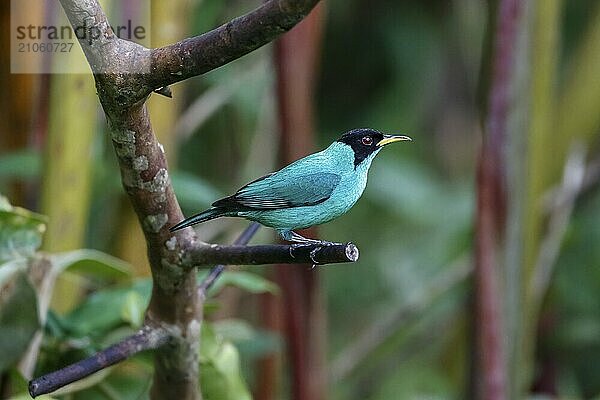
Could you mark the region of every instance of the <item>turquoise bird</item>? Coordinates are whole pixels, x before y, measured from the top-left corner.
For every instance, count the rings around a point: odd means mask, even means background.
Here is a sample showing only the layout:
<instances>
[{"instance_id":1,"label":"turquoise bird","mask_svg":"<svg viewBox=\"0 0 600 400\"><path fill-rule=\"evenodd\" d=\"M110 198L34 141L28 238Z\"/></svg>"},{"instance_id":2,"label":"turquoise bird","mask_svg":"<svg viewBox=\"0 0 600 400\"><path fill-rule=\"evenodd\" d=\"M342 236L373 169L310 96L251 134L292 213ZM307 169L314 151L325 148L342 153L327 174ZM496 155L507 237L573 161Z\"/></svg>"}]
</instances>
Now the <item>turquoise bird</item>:
<instances>
[{"instance_id":1,"label":"turquoise bird","mask_svg":"<svg viewBox=\"0 0 600 400\"><path fill-rule=\"evenodd\" d=\"M200 223L220 217L241 217L275 229L284 240L306 245L313 244L327 245L332 242L311 239L302 236L294 231L328 222L346 213L361 196L366 186L368 171L374 158L385 145L399 141L411 141L411 137L400 135L387 135L373 129L364 128L347 131L336 141L324 150L307 156L298 160L276 172L266 175L251 182L241 188L234 194L214 202L211 208L184 220L169 229L173 232Z\"/></svg>"}]
</instances>

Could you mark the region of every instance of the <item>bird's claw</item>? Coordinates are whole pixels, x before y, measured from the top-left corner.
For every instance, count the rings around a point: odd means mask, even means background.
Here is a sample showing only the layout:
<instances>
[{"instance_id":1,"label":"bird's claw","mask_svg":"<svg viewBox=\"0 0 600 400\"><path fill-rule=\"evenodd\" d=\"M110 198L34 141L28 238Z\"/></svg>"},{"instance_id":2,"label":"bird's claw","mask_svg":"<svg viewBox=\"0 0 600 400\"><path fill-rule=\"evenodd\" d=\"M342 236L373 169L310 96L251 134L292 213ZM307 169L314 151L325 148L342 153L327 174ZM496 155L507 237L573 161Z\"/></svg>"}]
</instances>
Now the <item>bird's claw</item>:
<instances>
[{"instance_id":1,"label":"bird's claw","mask_svg":"<svg viewBox=\"0 0 600 400\"><path fill-rule=\"evenodd\" d=\"M289 245L289 253L291 257L295 259L297 257L292 253L298 248L310 246L312 244L304 243L294 243Z\"/></svg>"},{"instance_id":2,"label":"bird's claw","mask_svg":"<svg viewBox=\"0 0 600 400\"><path fill-rule=\"evenodd\" d=\"M326 241L320 241L317 245L309 254L309 256L313 264L312 265L311 270L315 268L318 265L323 265L323 263L319 262L316 258L317 253L323 249L325 247L330 246L334 246L338 243Z\"/></svg>"},{"instance_id":3,"label":"bird's claw","mask_svg":"<svg viewBox=\"0 0 600 400\"><path fill-rule=\"evenodd\" d=\"M316 260L315 255L324 247L321 245L317 245L314 249L310 251L309 255L310 259L312 262L313 263L311 269L313 269L318 265L320 264L318 260Z\"/></svg>"},{"instance_id":4,"label":"bird's claw","mask_svg":"<svg viewBox=\"0 0 600 400\"><path fill-rule=\"evenodd\" d=\"M312 263L311 269L313 269L318 265L324 265L316 259L317 253L323 249L323 247L336 245L338 243L326 241L309 241L311 242L296 243L290 244L289 249L289 253L292 258L296 258L294 251L299 248L315 246L315 248L310 251L309 256Z\"/></svg>"}]
</instances>

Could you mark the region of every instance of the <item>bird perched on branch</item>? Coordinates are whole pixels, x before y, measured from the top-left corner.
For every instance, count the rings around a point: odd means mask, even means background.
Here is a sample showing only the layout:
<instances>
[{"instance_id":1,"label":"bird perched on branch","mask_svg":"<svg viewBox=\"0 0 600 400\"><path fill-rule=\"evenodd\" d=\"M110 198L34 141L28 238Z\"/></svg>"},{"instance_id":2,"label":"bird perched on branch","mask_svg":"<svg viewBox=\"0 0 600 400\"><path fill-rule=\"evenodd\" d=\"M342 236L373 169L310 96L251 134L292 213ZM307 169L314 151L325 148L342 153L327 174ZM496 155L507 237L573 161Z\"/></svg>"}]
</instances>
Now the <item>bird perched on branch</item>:
<instances>
[{"instance_id":1,"label":"bird perched on branch","mask_svg":"<svg viewBox=\"0 0 600 400\"><path fill-rule=\"evenodd\" d=\"M219 217L242 217L276 229L284 240L306 245L317 244L329 246L330 242L306 238L293 231L328 222L346 213L358 200L366 187L368 171L374 158L385 145L399 141L410 141L411 137L400 135L387 135L373 129L364 128L348 131L326 149L298 160L276 172L264 176L245 185L234 194L213 203L211 208L184 220L170 228L171 232Z\"/></svg>"}]
</instances>

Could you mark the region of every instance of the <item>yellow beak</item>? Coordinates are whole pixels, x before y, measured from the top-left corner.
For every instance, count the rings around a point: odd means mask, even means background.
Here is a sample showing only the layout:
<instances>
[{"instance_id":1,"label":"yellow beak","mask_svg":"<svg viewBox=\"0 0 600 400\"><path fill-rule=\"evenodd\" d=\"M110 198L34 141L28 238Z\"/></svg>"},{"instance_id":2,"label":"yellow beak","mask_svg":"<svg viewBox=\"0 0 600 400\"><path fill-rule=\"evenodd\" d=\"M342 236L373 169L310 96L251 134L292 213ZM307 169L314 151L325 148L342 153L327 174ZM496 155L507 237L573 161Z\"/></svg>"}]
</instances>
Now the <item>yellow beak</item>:
<instances>
[{"instance_id":1,"label":"yellow beak","mask_svg":"<svg viewBox=\"0 0 600 400\"><path fill-rule=\"evenodd\" d=\"M377 147L381 147L394 142L401 141L413 141L410 137L402 135L384 135L384 138L376 144Z\"/></svg>"}]
</instances>

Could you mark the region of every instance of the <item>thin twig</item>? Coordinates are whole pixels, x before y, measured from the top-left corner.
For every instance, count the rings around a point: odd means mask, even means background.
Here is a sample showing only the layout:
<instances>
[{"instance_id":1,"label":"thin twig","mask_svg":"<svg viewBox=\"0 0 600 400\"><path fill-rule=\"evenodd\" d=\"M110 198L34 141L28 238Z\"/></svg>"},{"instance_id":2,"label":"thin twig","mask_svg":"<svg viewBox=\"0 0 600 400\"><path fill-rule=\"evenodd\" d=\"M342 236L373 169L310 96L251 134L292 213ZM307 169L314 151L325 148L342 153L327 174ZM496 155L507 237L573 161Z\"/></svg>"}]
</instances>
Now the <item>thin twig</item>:
<instances>
[{"instance_id":1,"label":"thin twig","mask_svg":"<svg viewBox=\"0 0 600 400\"><path fill-rule=\"evenodd\" d=\"M247 82L258 77L260 73L264 72L268 67L267 63L261 61L252 66L248 69L237 74L235 78L218 85L213 86L196 99L179 117L176 125L174 131L177 138L182 141L188 138L196 131L217 111L230 100L237 91Z\"/></svg>"},{"instance_id":2,"label":"thin twig","mask_svg":"<svg viewBox=\"0 0 600 400\"><path fill-rule=\"evenodd\" d=\"M422 313L428 307L442 295L467 278L473 269L472 265L463 257L442 270L432 281L429 285L408 301L402 304L398 309L391 313L387 313L383 315L371 325L365 328L354 341L347 345L343 351L332 360L329 369L332 383L340 382L359 366L363 364L366 358L398 331L398 327L403 325L411 318Z\"/></svg>"},{"instance_id":3,"label":"thin twig","mask_svg":"<svg viewBox=\"0 0 600 400\"><path fill-rule=\"evenodd\" d=\"M124 360L138 353L146 350L155 349L167 343L170 337L166 330L145 326L136 333L105 349L84 360L79 361L61 369L42 376L29 382L29 394L33 397L49 393L101 370Z\"/></svg>"},{"instance_id":4,"label":"thin twig","mask_svg":"<svg viewBox=\"0 0 600 400\"><path fill-rule=\"evenodd\" d=\"M546 214L550 215L558 209L566 206L565 202L572 200L562 194L565 188L564 175L563 176L563 180L564 181L549 189L543 194L542 199L543 209ZM594 188L600 180L600 156L587 163L584 169L584 174L578 196ZM564 169L563 174L566 173L567 164ZM567 158L567 163L570 161Z\"/></svg>"},{"instance_id":5,"label":"thin twig","mask_svg":"<svg viewBox=\"0 0 600 400\"><path fill-rule=\"evenodd\" d=\"M558 191L554 193L553 206L551 210L548 225L548 230L540 246L540 250L534 270L534 274L531 284L535 303L539 304L546 289L552 273L553 267L559 254L560 246L565 233L567 229L576 200L583 187L586 174L585 157L585 152L582 146L575 146L571 151L564 168L562 183Z\"/></svg>"}]
</instances>

